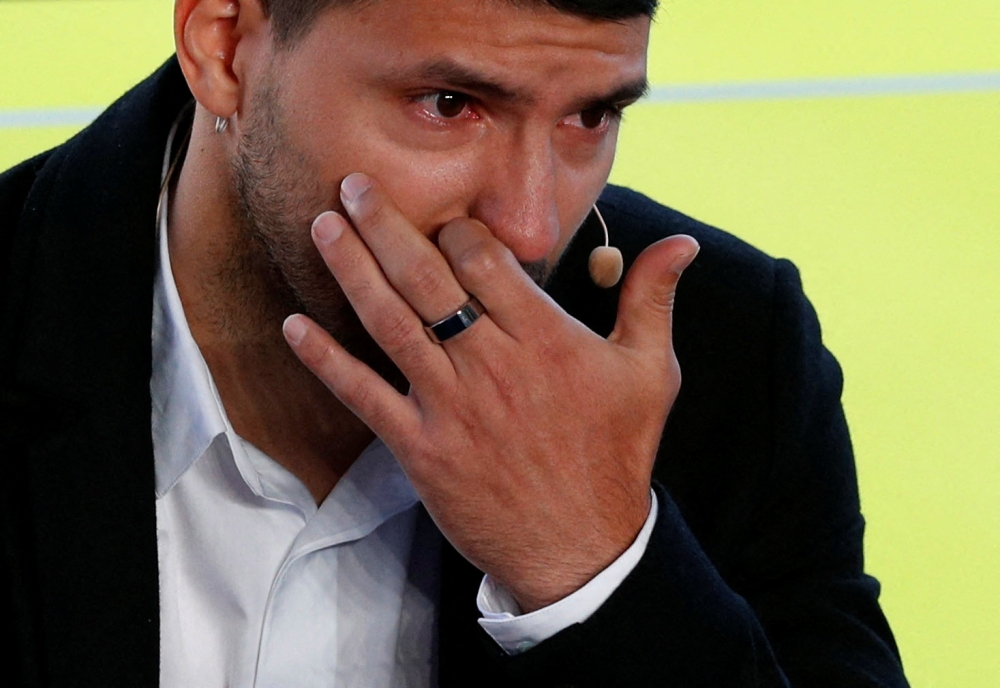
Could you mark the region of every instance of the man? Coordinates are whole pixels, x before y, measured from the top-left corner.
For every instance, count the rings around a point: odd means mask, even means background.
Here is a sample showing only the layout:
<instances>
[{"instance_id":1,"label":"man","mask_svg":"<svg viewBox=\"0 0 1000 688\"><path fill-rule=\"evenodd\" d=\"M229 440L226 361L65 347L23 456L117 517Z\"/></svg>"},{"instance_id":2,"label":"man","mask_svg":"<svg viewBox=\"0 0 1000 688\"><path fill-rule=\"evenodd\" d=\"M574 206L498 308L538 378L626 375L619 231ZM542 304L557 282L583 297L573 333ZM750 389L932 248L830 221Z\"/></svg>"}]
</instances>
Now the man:
<instances>
[{"instance_id":1,"label":"man","mask_svg":"<svg viewBox=\"0 0 1000 688\"><path fill-rule=\"evenodd\" d=\"M74 140L0 178L0 221L4 251L3 422L4 620L14 635L6 662L23 685L714 685L905 685L893 639L877 604L878 585L863 572L856 480L839 398L840 378L791 267L623 189L606 189L621 111L645 90L645 54L654 2L459 0L179 0L174 14L178 56ZM621 289L605 292L588 283L584 261L600 235L592 209L597 198L629 267ZM672 314L678 277L689 268Z\"/></svg>"}]
</instances>

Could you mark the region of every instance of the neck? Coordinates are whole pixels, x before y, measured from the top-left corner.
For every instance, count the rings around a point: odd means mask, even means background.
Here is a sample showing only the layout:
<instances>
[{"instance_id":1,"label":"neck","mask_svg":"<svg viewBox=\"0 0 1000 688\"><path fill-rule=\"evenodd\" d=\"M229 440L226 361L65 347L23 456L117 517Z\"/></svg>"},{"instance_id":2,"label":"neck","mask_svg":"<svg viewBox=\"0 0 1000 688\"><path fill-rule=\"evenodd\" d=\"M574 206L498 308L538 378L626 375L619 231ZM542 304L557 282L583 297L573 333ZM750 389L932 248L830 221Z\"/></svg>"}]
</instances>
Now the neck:
<instances>
[{"instance_id":1,"label":"neck","mask_svg":"<svg viewBox=\"0 0 1000 688\"><path fill-rule=\"evenodd\" d=\"M368 428L344 406L295 357L282 338L281 322L296 309L290 299L283 297L273 269L241 228L221 140L215 137L204 112L199 110L184 163L170 197L168 242L173 274L190 330L210 370L228 416L236 432L294 474L310 491L319 504L374 437Z\"/></svg>"}]
</instances>

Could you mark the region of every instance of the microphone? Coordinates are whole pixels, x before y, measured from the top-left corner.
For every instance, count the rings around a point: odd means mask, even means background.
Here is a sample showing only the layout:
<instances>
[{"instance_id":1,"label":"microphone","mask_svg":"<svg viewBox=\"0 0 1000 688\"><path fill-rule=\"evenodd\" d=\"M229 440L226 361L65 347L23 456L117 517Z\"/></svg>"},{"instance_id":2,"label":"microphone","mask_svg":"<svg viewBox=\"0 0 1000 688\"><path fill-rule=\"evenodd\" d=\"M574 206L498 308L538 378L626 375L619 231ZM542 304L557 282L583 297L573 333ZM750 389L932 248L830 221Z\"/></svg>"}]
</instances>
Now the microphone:
<instances>
[{"instance_id":1,"label":"microphone","mask_svg":"<svg viewBox=\"0 0 1000 688\"><path fill-rule=\"evenodd\" d=\"M591 279L598 286L605 289L615 286L621 278L623 271L623 258L619 249L610 245L609 233L607 225L595 203L593 209L603 229L605 238L605 245L597 247L591 252L588 263L588 268Z\"/></svg>"}]
</instances>

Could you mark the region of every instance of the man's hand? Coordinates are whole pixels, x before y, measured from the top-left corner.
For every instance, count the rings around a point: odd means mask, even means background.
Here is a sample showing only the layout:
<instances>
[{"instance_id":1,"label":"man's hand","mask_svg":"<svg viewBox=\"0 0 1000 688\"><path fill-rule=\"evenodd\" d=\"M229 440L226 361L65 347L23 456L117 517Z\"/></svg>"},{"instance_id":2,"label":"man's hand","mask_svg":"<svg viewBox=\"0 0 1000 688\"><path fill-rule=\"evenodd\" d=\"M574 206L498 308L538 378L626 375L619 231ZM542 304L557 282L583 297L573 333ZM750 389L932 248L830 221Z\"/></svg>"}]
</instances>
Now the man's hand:
<instances>
[{"instance_id":1,"label":"man's hand","mask_svg":"<svg viewBox=\"0 0 1000 688\"><path fill-rule=\"evenodd\" d=\"M383 191L367 177L353 175L346 180L341 194L352 223L334 212L324 213L313 223L313 240L366 328L408 379L412 388L405 396L345 351L328 334L304 316L292 316L285 323L286 338L299 358L391 448L441 531L468 560L506 587L526 612L548 605L579 589L629 547L648 516L652 466L665 419L680 387L680 372L671 343L671 315L677 279L697 253L697 243L687 235L667 238L649 247L638 257L623 285L616 328L606 341L566 314L528 277L509 250L478 221L461 217L441 228L437 247L406 220ZM482 303L487 313L465 331L441 344L433 343L423 327L456 312L472 295Z\"/></svg>"}]
</instances>

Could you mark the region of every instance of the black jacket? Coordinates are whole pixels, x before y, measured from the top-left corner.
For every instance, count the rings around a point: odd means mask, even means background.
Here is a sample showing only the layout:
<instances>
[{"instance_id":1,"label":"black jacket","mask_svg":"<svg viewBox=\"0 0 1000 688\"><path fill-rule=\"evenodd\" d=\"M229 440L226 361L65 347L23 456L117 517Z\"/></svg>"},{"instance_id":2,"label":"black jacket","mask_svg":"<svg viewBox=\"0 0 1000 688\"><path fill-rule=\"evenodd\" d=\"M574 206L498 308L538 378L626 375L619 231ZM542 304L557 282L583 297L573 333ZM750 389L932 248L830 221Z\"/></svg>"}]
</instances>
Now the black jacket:
<instances>
[{"instance_id":1,"label":"black jacket","mask_svg":"<svg viewBox=\"0 0 1000 688\"><path fill-rule=\"evenodd\" d=\"M877 602L879 584L862 572L862 523L851 447L840 403L841 371L821 342L818 324L791 263L771 259L738 240L624 189L608 187L600 205L628 265L646 245L665 235L683 232L696 236L703 249L682 280L675 313L675 340L685 382L665 429L655 476L661 508L650 546L635 571L591 619L512 659L502 655L476 625L475 593L480 574L447 546L443 555L438 657L441 686L905 686L895 643ZM155 686L158 680L159 610L150 401L151 325L158 181L167 132L178 111L191 97L173 59L71 141L0 176L0 538L0 626L11 632L2 648L7 686ZM618 293L595 288L587 279L586 256L602 239L598 226L584 225L556 273L550 292L569 312L603 335L612 329Z\"/></svg>"}]
</instances>

